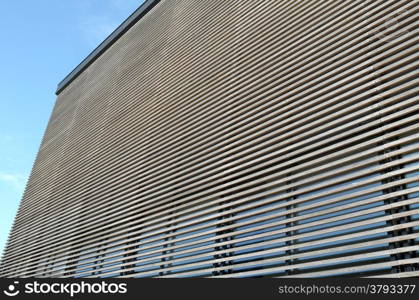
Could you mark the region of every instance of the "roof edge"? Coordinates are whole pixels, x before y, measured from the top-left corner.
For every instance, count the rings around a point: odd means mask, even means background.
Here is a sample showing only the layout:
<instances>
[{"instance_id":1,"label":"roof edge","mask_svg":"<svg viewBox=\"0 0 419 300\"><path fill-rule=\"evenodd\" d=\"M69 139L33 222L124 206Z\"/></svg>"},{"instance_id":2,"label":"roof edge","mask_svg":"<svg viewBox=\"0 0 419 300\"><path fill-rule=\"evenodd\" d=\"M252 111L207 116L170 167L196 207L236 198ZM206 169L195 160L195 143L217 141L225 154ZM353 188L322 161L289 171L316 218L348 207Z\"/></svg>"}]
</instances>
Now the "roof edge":
<instances>
[{"instance_id":1,"label":"roof edge","mask_svg":"<svg viewBox=\"0 0 419 300\"><path fill-rule=\"evenodd\" d=\"M155 6L162 0L147 0L119 26L97 47L75 68L58 84L56 92L56 96L60 93L76 78L89 66L97 59L111 46L126 32L142 18L146 14Z\"/></svg>"}]
</instances>

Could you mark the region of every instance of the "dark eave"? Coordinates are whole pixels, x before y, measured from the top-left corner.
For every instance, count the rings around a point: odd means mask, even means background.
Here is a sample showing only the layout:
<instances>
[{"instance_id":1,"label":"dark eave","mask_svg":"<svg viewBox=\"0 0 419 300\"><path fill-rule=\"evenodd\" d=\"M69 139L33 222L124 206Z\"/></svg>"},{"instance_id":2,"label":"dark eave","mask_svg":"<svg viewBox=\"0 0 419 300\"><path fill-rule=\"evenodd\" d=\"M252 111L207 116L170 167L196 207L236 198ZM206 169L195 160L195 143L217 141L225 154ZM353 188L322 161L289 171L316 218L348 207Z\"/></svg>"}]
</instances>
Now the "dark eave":
<instances>
[{"instance_id":1,"label":"dark eave","mask_svg":"<svg viewBox=\"0 0 419 300\"><path fill-rule=\"evenodd\" d=\"M147 0L131 15L114 31L95 49L91 53L72 71L59 83L57 89L56 94L58 95L64 89L79 75L90 65L99 57L112 45L139 20L153 8L161 0Z\"/></svg>"}]
</instances>

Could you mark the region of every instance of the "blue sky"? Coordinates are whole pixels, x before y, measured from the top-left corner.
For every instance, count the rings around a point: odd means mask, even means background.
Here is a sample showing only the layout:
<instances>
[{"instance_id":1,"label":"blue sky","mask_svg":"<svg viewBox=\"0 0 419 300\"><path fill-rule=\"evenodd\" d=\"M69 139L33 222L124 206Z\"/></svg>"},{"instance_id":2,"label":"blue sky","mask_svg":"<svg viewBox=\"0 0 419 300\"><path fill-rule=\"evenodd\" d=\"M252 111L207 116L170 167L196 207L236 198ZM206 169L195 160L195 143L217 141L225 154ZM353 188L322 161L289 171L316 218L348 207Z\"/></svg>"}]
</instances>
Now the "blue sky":
<instances>
[{"instance_id":1,"label":"blue sky","mask_svg":"<svg viewBox=\"0 0 419 300\"><path fill-rule=\"evenodd\" d=\"M55 100L55 91L57 84L109 34L141 4L143 0L15 0L11 1L0 1L0 136L0 254L2 252L34 161Z\"/></svg>"}]
</instances>

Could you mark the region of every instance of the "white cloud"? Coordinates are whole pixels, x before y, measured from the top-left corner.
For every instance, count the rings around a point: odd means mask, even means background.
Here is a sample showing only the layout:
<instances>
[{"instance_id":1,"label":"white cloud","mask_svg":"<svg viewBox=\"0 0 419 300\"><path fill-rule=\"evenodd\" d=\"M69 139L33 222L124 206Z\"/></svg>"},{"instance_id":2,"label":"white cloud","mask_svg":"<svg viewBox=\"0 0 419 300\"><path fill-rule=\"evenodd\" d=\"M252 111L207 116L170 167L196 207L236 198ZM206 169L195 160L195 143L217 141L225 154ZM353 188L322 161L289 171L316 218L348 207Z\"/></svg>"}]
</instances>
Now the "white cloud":
<instances>
[{"instance_id":1,"label":"white cloud","mask_svg":"<svg viewBox=\"0 0 419 300\"><path fill-rule=\"evenodd\" d=\"M130 10L133 8L139 7L144 1L140 0L110 0L111 5L115 8L121 10Z\"/></svg>"},{"instance_id":2,"label":"white cloud","mask_svg":"<svg viewBox=\"0 0 419 300\"><path fill-rule=\"evenodd\" d=\"M21 174L16 174L6 173L0 172L0 183L2 182L12 188L18 191L22 192L24 189L26 184L27 178L27 177Z\"/></svg>"},{"instance_id":3,"label":"white cloud","mask_svg":"<svg viewBox=\"0 0 419 300\"><path fill-rule=\"evenodd\" d=\"M95 47L97 46L120 25L121 21L127 17L145 1L141 0L109 0L105 1L91 0L83 0L85 1L78 0L76 3L80 12L79 17L79 28L84 38L90 46Z\"/></svg>"},{"instance_id":4,"label":"white cloud","mask_svg":"<svg viewBox=\"0 0 419 300\"><path fill-rule=\"evenodd\" d=\"M13 141L13 137L7 134L4 134L0 133L0 144L3 145L7 145L11 142Z\"/></svg>"},{"instance_id":5,"label":"white cloud","mask_svg":"<svg viewBox=\"0 0 419 300\"><path fill-rule=\"evenodd\" d=\"M113 30L115 30L118 25L117 23L111 20L105 16L90 16L81 22L80 28L85 38L90 45L95 47L99 45Z\"/></svg>"}]
</instances>

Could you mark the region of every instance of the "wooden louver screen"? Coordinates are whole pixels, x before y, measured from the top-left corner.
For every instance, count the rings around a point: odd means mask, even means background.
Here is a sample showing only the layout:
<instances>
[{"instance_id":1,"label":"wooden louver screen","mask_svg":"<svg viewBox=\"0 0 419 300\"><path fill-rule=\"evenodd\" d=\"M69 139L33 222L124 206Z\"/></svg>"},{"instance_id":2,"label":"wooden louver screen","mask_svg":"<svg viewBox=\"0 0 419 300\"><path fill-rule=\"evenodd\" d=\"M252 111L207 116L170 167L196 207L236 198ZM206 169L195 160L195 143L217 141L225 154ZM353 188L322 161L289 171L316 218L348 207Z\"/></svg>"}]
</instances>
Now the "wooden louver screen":
<instances>
[{"instance_id":1,"label":"wooden louver screen","mask_svg":"<svg viewBox=\"0 0 419 300\"><path fill-rule=\"evenodd\" d=\"M419 276L419 213L418 16L418 0L237 1L215 0L162 0L59 94L1 263L0 275L10 277L234 277L412 276Z\"/></svg>"}]
</instances>

